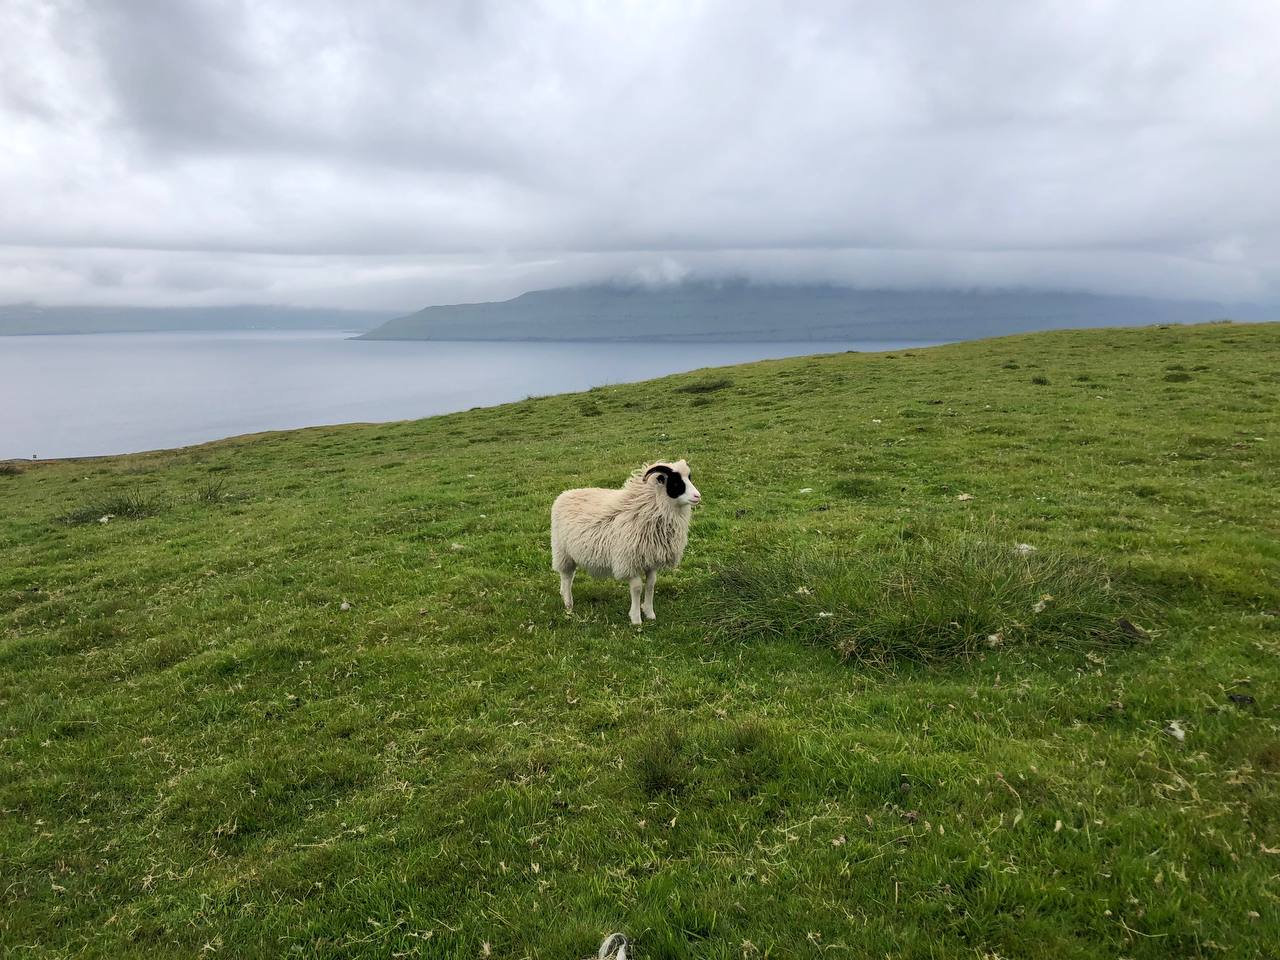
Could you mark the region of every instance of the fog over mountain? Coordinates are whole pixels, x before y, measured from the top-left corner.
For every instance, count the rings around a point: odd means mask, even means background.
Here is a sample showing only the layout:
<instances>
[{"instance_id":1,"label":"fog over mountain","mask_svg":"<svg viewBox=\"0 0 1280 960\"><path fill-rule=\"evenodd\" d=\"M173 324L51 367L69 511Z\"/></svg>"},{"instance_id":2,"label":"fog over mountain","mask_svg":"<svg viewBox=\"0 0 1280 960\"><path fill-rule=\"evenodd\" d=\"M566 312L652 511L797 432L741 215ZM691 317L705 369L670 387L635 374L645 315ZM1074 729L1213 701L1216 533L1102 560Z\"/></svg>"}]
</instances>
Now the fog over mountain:
<instances>
[{"instance_id":1,"label":"fog over mountain","mask_svg":"<svg viewBox=\"0 0 1280 960\"><path fill-rule=\"evenodd\" d=\"M843 284L872 289L1034 289L1235 301L1274 300L1280 283L1280 4L1251 0L1174 4L1159 0L947 4L756 0L585 4L563 0L346 3L342 0L136 0L10 0L0 8L0 303L190 306L265 304L407 312L425 304L489 301L565 285L747 276L758 283Z\"/></svg>"},{"instance_id":2,"label":"fog over mountain","mask_svg":"<svg viewBox=\"0 0 1280 960\"><path fill-rule=\"evenodd\" d=\"M616 340L723 341L965 339L1056 328L1198 322L1220 319L1280 320L1278 305L1230 304L1059 292L934 290L926 291L862 290L826 285L764 285L738 281L690 281L664 286L610 284L536 291L502 302L435 306L389 321L359 339L398 340Z\"/></svg>"}]
</instances>

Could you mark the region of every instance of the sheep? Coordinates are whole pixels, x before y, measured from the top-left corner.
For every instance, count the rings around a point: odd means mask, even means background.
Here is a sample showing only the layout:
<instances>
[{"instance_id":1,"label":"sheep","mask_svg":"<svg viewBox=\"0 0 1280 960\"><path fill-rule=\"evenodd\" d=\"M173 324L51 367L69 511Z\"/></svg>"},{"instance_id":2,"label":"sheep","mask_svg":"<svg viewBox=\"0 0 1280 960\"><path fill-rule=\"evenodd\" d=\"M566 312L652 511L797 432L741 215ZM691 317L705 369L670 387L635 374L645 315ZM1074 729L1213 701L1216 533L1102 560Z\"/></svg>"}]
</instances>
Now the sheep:
<instances>
[{"instance_id":1,"label":"sheep","mask_svg":"<svg viewBox=\"0 0 1280 960\"><path fill-rule=\"evenodd\" d=\"M690 466L683 459L672 463L660 462L635 470L620 489L584 488L566 490L555 499L551 512L552 569L560 574L562 599L567 613L573 610L572 582L578 566L592 575L630 581L630 622L640 626L643 617L654 621L654 590L658 570L677 567L686 547L692 508L702 497L690 479Z\"/></svg>"}]
</instances>

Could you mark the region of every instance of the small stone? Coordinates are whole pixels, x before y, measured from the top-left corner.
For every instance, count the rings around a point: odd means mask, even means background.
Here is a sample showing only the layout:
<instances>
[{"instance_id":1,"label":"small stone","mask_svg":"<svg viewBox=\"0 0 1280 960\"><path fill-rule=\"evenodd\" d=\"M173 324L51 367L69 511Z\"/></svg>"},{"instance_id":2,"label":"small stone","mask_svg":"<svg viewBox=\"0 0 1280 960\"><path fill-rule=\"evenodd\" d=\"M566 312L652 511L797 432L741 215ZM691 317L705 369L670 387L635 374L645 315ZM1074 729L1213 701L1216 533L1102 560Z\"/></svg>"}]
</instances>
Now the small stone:
<instances>
[{"instance_id":1,"label":"small stone","mask_svg":"<svg viewBox=\"0 0 1280 960\"><path fill-rule=\"evenodd\" d=\"M963 493L957 496L957 500L962 502L974 500L974 496L969 493Z\"/></svg>"},{"instance_id":2,"label":"small stone","mask_svg":"<svg viewBox=\"0 0 1280 960\"><path fill-rule=\"evenodd\" d=\"M1027 557L1038 550L1036 547L1032 545L1024 543L1018 543L1014 549L1016 554L1022 557Z\"/></svg>"},{"instance_id":3,"label":"small stone","mask_svg":"<svg viewBox=\"0 0 1280 960\"><path fill-rule=\"evenodd\" d=\"M344 600L340 605L340 610L346 612L344 611L349 611L353 608L350 602Z\"/></svg>"}]
</instances>

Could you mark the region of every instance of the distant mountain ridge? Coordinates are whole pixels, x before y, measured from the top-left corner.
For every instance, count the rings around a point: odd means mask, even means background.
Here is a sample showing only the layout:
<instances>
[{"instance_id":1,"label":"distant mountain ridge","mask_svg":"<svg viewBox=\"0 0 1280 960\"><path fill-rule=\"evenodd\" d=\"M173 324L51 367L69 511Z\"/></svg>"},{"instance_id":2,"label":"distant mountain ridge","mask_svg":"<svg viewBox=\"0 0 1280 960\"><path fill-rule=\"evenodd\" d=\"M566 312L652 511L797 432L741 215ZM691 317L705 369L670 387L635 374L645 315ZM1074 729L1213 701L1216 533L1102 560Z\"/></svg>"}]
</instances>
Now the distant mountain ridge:
<instances>
[{"instance_id":1,"label":"distant mountain ridge","mask_svg":"<svg viewBox=\"0 0 1280 960\"><path fill-rule=\"evenodd\" d=\"M363 311L251 305L204 307L39 306L31 304L0 305L0 335L83 334L93 333L319 329L365 331L386 320L390 311Z\"/></svg>"},{"instance_id":2,"label":"distant mountain ridge","mask_svg":"<svg viewBox=\"0 0 1280 960\"><path fill-rule=\"evenodd\" d=\"M1235 304L1080 293L1007 290L877 290L825 285L768 285L739 281L698 281L658 288L609 284L533 291L507 301L435 306L387 322L358 338L373 340L598 340L721 341L967 339L1058 328L1202 322L1218 319L1267 320L1280 318L1276 305Z\"/></svg>"}]
</instances>

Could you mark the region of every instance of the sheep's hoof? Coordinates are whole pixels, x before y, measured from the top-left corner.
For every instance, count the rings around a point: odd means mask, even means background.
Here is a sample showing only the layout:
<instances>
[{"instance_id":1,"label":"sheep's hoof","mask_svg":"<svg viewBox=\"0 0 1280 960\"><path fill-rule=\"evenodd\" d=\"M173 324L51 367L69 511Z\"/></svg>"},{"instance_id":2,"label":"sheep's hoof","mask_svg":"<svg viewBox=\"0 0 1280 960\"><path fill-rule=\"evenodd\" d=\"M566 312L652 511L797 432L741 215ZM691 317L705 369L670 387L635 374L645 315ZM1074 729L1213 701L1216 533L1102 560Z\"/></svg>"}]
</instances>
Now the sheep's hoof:
<instances>
[{"instance_id":1,"label":"sheep's hoof","mask_svg":"<svg viewBox=\"0 0 1280 960\"><path fill-rule=\"evenodd\" d=\"M632 614L630 617L630 621L633 625L638 626L642 625L642 620L640 614Z\"/></svg>"},{"instance_id":2,"label":"sheep's hoof","mask_svg":"<svg viewBox=\"0 0 1280 960\"><path fill-rule=\"evenodd\" d=\"M651 621L656 620L656 614L651 610L644 610L643 613L644 619Z\"/></svg>"}]
</instances>

